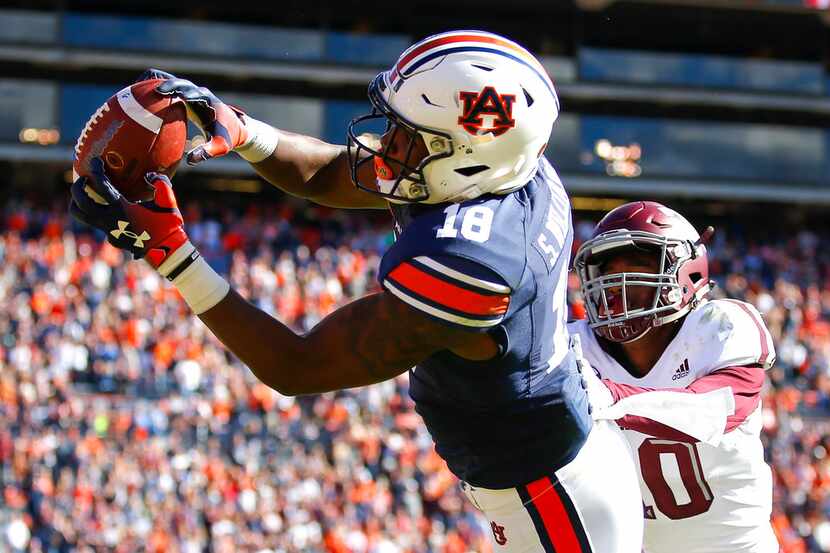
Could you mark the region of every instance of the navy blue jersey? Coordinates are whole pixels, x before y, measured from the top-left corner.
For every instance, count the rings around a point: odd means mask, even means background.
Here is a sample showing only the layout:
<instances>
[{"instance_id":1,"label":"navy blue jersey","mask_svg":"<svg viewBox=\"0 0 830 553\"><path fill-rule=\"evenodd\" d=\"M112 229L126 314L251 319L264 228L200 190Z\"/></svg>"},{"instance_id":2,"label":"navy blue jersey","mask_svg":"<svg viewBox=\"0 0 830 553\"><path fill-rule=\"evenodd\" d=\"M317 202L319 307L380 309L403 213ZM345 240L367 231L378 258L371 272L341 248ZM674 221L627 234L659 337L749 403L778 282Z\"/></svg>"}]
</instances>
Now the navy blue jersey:
<instances>
[{"instance_id":1,"label":"navy blue jersey","mask_svg":"<svg viewBox=\"0 0 830 553\"><path fill-rule=\"evenodd\" d=\"M587 402L573 358L568 349L566 291L572 232L569 200L553 167L543 158L536 174L524 187L505 195L490 194L451 205L395 207L398 239L381 260L379 279L385 289L412 306L449 325L492 334L501 347L500 355L488 361L470 361L445 350L432 356L410 371L410 393L435 442L437 450L457 477L483 488L515 487L549 474L573 459L583 443L591 426Z\"/></svg>"}]
</instances>

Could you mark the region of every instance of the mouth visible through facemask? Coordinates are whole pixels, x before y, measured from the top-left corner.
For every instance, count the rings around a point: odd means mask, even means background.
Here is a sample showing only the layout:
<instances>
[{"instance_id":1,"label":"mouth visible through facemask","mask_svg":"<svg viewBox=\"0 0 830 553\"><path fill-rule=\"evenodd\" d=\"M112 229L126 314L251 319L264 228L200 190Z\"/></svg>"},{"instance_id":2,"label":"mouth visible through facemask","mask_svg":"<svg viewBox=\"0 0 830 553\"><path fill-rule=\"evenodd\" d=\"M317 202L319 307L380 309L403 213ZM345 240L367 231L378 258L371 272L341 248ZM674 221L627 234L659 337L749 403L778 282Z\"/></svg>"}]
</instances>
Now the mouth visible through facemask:
<instances>
[{"instance_id":1,"label":"mouth visible through facemask","mask_svg":"<svg viewBox=\"0 0 830 553\"><path fill-rule=\"evenodd\" d=\"M399 178L387 162L379 156L374 156L374 163L377 191L387 194L393 194L403 199L410 198L416 198L425 194L424 185L407 178L411 173L407 170L404 175Z\"/></svg>"},{"instance_id":2,"label":"mouth visible through facemask","mask_svg":"<svg viewBox=\"0 0 830 553\"><path fill-rule=\"evenodd\" d=\"M379 191L385 194L391 194L397 181L394 173L390 166L379 156L374 156L374 164L377 187Z\"/></svg>"},{"instance_id":3,"label":"mouth visible through facemask","mask_svg":"<svg viewBox=\"0 0 830 553\"><path fill-rule=\"evenodd\" d=\"M376 177L379 179L388 180L394 180L395 176L393 171L389 165L380 157L376 155L374 158L374 165Z\"/></svg>"}]
</instances>

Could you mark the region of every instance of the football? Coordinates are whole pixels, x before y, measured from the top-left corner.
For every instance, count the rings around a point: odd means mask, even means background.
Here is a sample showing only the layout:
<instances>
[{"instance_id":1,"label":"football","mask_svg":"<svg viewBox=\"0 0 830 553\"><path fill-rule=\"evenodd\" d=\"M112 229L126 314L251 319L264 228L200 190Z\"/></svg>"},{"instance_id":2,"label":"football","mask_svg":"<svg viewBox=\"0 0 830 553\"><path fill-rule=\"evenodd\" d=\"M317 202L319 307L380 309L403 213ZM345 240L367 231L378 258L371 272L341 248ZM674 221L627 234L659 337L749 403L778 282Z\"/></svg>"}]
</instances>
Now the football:
<instances>
[{"instance_id":1,"label":"football","mask_svg":"<svg viewBox=\"0 0 830 553\"><path fill-rule=\"evenodd\" d=\"M155 89L164 79L153 79L135 83L119 91L98 108L86 123L75 145L73 167L74 179L90 174L90 160L100 156L104 162L107 174L115 187L131 201L150 199L154 191L144 180L144 175L151 170L172 176L183 154L187 135L187 117L185 104L176 98L158 93Z\"/></svg>"}]
</instances>

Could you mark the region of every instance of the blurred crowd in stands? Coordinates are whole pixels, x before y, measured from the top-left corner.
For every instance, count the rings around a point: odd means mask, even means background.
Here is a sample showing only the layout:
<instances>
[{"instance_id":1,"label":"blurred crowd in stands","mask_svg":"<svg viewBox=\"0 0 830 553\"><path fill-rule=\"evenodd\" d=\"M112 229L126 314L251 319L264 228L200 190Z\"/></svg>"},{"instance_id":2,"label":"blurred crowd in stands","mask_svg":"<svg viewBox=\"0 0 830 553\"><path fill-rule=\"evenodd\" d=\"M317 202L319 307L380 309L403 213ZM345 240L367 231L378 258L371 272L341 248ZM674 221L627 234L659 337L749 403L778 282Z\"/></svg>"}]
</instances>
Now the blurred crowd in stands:
<instances>
[{"instance_id":1,"label":"blurred crowd in stands","mask_svg":"<svg viewBox=\"0 0 830 553\"><path fill-rule=\"evenodd\" d=\"M454 479L438 456L408 396L406 376L371 387L313 396L286 398L265 387L205 329L172 288L144 263L128 263L124 255L67 217L64 203L53 207L10 202L0 215L0 550L43 552L212 552L443 553L490 552L490 527L462 497ZM775 479L773 523L785 553L830 552L830 234L803 232L755 237L754 228L735 225L717 233L711 249L712 272L719 285L715 293L752 302L763 313L777 344L778 363L769 373L764 400L764 441ZM280 201L233 210L218 203L184 207L189 237L243 296L297 330L309 329L335 307L376 288L375 267L392 237L384 212L371 217ZM569 297L574 318L585 315L573 275ZM577 243L589 234L593 221L576 218Z\"/></svg>"}]
</instances>

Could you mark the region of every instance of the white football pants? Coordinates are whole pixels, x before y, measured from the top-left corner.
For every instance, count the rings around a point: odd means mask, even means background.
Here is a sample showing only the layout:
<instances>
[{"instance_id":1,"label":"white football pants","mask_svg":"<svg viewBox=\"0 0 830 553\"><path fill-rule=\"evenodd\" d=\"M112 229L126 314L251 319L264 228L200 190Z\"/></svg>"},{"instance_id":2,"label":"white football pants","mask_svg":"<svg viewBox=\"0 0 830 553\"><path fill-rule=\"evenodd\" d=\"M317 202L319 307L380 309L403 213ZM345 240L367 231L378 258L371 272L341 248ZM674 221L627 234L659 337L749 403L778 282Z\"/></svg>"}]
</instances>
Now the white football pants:
<instances>
[{"instance_id":1,"label":"white football pants","mask_svg":"<svg viewBox=\"0 0 830 553\"><path fill-rule=\"evenodd\" d=\"M516 488L495 490L476 487L462 481L462 488L467 498L490 520L495 553L641 553L644 526L643 507L635 465L627 442L615 423L608 421L595 421L585 444L572 461L549 476Z\"/></svg>"}]
</instances>

